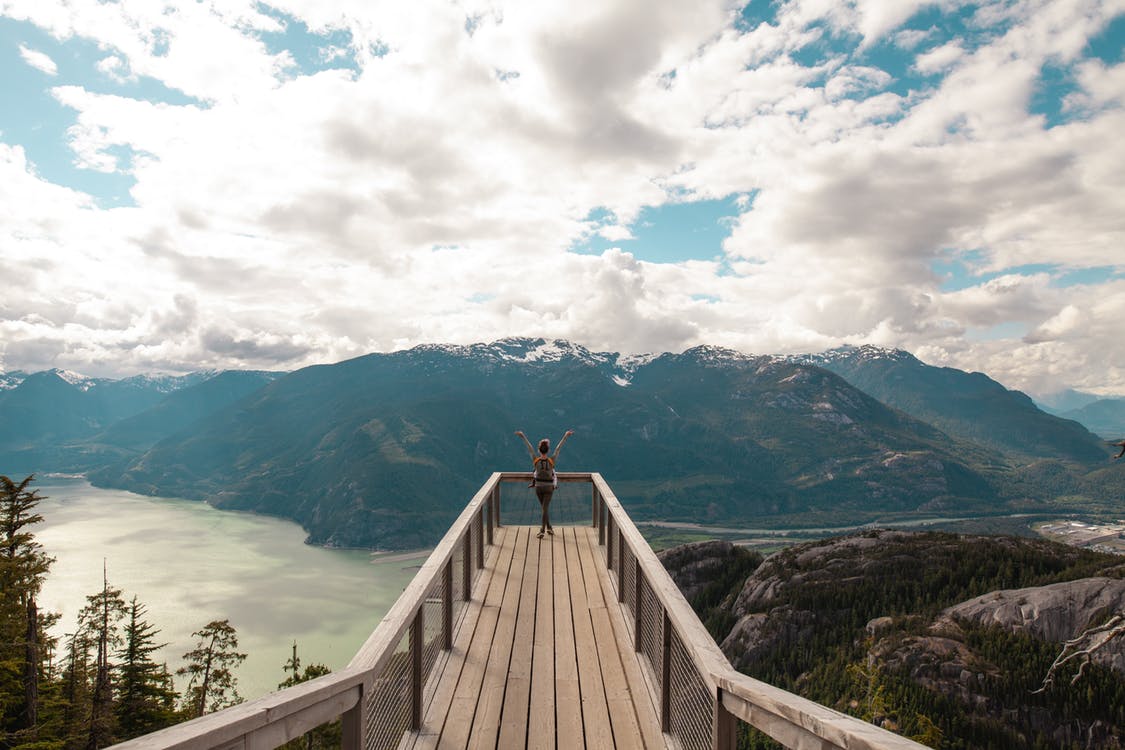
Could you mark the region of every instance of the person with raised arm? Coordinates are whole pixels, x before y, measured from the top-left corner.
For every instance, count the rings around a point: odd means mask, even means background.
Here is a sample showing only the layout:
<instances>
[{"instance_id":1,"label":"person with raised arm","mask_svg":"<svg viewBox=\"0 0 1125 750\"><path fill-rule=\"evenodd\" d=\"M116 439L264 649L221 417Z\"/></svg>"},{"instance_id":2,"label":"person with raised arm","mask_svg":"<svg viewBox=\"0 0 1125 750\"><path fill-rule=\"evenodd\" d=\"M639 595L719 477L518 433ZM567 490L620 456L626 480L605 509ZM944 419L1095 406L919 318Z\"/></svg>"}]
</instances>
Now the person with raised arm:
<instances>
[{"instance_id":1,"label":"person with raised arm","mask_svg":"<svg viewBox=\"0 0 1125 750\"><path fill-rule=\"evenodd\" d=\"M542 539L545 533L553 536L553 530L549 517L549 505L558 481L555 466L560 451L567 438L573 434L573 430L567 430L557 445L553 455L550 455L550 442L547 437L539 441L538 453L521 430L514 433L524 441L533 462L533 479L531 484L534 488L542 509L541 527L536 537Z\"/></svg>"}]
</instances>

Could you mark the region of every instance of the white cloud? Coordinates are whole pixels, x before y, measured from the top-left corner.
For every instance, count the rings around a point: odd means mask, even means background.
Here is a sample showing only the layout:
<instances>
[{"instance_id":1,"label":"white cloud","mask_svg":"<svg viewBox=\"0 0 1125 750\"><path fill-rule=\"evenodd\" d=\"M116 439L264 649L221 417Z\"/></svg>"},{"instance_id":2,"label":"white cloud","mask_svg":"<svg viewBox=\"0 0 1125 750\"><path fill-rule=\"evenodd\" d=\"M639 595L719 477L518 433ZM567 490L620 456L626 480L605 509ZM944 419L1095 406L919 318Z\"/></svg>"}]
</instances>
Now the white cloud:
<instances>
[{"instance_id":1,"label":"white cloud","mask_svg":"<svg viewBox=\"0 0 1125 750\"><path fill-rule=\"evenodd\" d=\"M930 75L947 71L963 58L965 53L960 44L956 42L950 42L939 46L917 57L914 64L915 69L926 75Z\"/></svg>"},{"instance_id":2,"label":"white cloud","mask_svg":"<svg viewBox=\"0 0 1125 750\"><path fill-rule=\"evenodd\" d=\"M20 56L30 66L50 76L56 76L58 73L57 65L51 57L44 53L30 48L21 44L19 47Z\"/></svg>"},{"instance_id":3,"label":"white cloud","mask_svg":"<svg viewBox=\"0 0 1125 750\"><path fill-rule=\"evenodd\" d=\"M9 0L3 12L31 19L64 42L79 35L99 44L99 73L126 82L152 78L198 102L175 106L102 93L98 84L56 86L52 94L73 114L68 142L83 168L131 174L135 208L101 210L87 197L44 180L19 147L0 144L0 207L5 273L28 282L0 303L0 350L7 368L61 366L94 372L234 366L288 368L432 341L466 343L517 334L569 337L594 348L632 352L714 343L760 353L810 351L847 342L904 346L937 363L987 371L1009 385L1032 388L1050 382L1125 391L1125 351L1108 320L1120 318L1121 281L1065 288L1051 272L1027 273L1029 264L1070 269L1115 265L1125 230L1122 66L1079 62L1069 122L1050 128L1027 112L1044 63L1073 60L1114 11L1109 5L1065 0L1010 5L1003 20L978 12L974 22L983 44L971 50L933 29L909 35L900 25L925 5L951 12L960 3L786 2L775 22L737 29L724 2L501 3L391 2L164 3L79 0L68 5ZM746 195L723 262L651 264L615 249L596 256L565 252L582 235L624 241L645 205ZM822 35L871 45L884 40L922 51L913 66L941 78L930 88L896 95L889 74L844 52L811 68L793 54ZM271 36L284 22L274 10L290 14L315 33L346 30L358 68L303 75ZM934 264L954 259L990 279L957 291L944 290ZM614 214L614 224L593 227L586 217L599 206ZM552 280L548 291L532 280L531 267Z\"/></svg>"}]
</instances>

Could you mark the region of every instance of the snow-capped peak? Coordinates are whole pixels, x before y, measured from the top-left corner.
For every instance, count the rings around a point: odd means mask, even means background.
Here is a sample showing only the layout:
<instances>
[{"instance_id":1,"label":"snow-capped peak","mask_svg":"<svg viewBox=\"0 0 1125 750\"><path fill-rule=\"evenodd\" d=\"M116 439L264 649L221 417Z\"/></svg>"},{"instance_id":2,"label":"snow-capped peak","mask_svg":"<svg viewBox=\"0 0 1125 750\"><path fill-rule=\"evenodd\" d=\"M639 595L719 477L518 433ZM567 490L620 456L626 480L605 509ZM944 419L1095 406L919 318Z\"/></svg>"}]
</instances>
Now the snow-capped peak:
<instances>
[{"instance_id":1,"label":"snow-capped peak","mask_svg":"<svg viewBox=\"0 0 1125 750\"><path fill-rule=\"evenodd\" d=\"M59 378L82 391L86 391L97 384L97 380L73 371L69 370L55 368L50 371Z\"/></svg>"},{"instance_id":2,"label":"snow-capped peak","mask_svg":"<svg viewBox=\"0 0 1125 750\"><path fill-rule=\"evenodd\" d=\"M789 358L795 362L815 365L820 364L847 361L869 362L882 360L891 361L906 361L913 359L913 355L902 349L881 347L869 344L859 346L845 345L814 354L793 355Z\"/></svg>"}]
</instances>

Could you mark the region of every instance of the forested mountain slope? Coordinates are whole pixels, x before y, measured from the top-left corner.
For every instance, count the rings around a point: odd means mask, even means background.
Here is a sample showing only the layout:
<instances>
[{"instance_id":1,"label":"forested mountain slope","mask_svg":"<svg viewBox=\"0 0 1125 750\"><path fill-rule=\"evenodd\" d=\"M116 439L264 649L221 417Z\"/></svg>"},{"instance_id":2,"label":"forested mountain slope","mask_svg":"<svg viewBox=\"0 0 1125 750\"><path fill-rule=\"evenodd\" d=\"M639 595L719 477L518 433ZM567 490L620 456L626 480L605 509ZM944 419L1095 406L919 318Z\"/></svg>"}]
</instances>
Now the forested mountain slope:
<instances>
[{"instance_id":1,"label":"forested mountain slope","mask_svg":"<svg viewBox=\"0 0 1125 750\"><path fill-rule=\"evenodd\" d=\"M730 570L746 565L752 554L727 545L708 543L667 550L660 555L736 668L743 672L939 747L977 749L1100 747L1125 747L1125 664L1118 651L1107 651L1074 688L1069 684L1078 665L1070 665L1044 693L1036 694L1063 642L1125 608L1125 565L1120 558L1039 540L890 531L873 531L795 546L775 554L721 591L693 582L692 570Z\"/></svg>"},{"instance_id":2,"label":"forested mountain slope","mask_svg":"<svg viewBox=\"0 0 1125 750\"><path fill-rule=\"evenodd\" d=\"M705 347L637 363L624 362L561 342L518 340L480 347L425 347L304 369L286 376L124 464L94 473L93 480L146 492L205 499L219 506L290 516L304 525L315 542L353 546L420 546L432 544L491 470L523 470L527 459L513 429L556 438L567 428L577 431L562 455L561 469L601 471L634 513L676 520L742 523L801 513L813 523L938 507L990 509L999 502L995 487L976 467L1003 460L995 453L953 440L930 426L887 407L823 369L770 357L752 357Z\"/></svg>"},{"instance_id":3,"label":"forested mountain slope","mask_svg":"<svg viewBox=\"0 0 1125 750\"><path fill-rule=\"evenodd\" d=\"M926 365L908 352L866 346L840 348L816 355L806 355L798 359L830 370L844 377L848 382L885 403L929 423L951 435L1032 458L1094 463L1106 460L1107 450L1102 441L1077 422L1043 412L1024 393L1007 389L983 373Z\"/></svg>"},{"instance_id":4,"label":"forested mountain slope","mask_svg":"<svg viewBox=\"0 0 1125 750\"><path fill-rule=\"evenodd\" d=\"M350 546L424 546L434 542L476 487L494 469L523 470L526 460L512 430L556 439L567 428L577 432L563 455L562 469L601 471L637 518L733 525L831 527L922 516L979 515L1113 508L1125 489L1125 471L1108 461L1108 446L1077 424L1041 413L1021 394L1010 392L982 375L927 367L906 353L866 348L826 354L824 361L901 408L889 407L870 393L809 360L744 354L710 346L644 358L594 352L564 341L510 339L471 346L428 346L304 369L287 375L253 372L201 373L180 378L85 379L68 372L10 373L0 385L0 464L11 474L48 471L87 472L96 483L148 493L203 499L220 506L290 517L304 525L314 542Z\"/></svg>"}]
</instances>

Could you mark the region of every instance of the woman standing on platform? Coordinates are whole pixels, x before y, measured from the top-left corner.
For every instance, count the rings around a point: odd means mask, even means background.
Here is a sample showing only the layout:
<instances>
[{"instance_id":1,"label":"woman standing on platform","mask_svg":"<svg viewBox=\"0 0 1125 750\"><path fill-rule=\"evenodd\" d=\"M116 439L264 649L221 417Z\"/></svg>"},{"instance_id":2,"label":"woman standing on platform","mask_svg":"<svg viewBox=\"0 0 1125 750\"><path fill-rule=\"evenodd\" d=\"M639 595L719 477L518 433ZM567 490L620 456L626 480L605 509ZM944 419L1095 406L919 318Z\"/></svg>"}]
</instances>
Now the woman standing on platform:
<instances>
[{"instance_id":1,"label":"woman standing on platform","mask_svg":"<svg viewBox=\"0 0 1125 750\"><path fill-rule=\"evenodd\" d=\"M542 512L541 527L537 535L541 540L545 533L553 535L553 530L549 518L549 505L554 491L557 486L557 475L555 469L555 464L560 451L567 438L573 434L573 430L567 430L559 442L553 455L548 455L550 451L550 441L546 437L539 441L538 454L522 431L516 431L516 435L523 440L533 461L533 478L531 486L535 488L536 495L541 505Z\"/></svg>"}]
</instances>

